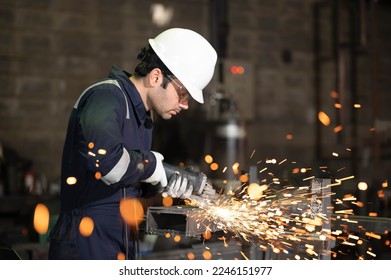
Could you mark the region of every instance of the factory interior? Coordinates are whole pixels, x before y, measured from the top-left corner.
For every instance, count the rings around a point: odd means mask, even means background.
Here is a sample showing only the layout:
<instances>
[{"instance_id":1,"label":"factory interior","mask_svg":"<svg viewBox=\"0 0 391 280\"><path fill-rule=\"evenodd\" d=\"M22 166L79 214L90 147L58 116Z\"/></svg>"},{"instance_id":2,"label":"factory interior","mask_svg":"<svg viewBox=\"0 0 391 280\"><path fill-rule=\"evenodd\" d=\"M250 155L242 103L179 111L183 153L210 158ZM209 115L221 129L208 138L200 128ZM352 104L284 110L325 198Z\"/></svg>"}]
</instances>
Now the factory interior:
<instances>
[{"instance_id":1,"label":"factory interior","mask_svg":"<svg viewBox=\"0 0 391 280\"><path fill-rule=\"evenodd\" d=\"M113 64L132 73L137 62L137 54L147 41L166 29L174 27L189 28L202 34L216 49L218 58L213 78L204 90L204 105L191 100L187 110L169 120L158 118L154 120L153 150L161 153L167 163L183 168L190 167L205 176L220 196L219 200L205 206L192 206L185 200L158 195L133 201L138 217L132 228L139 259L148 260L288 260L387 260L391 259L391 124L391 35L391 1L387 0L164 0L160 1L114 0L6 0L0 2L0 210L0 259L48 260L49 236L60 210L60 178L62 153L69 116L74 103L86 87L105 77Z\"/></svg>"}]
</instances>

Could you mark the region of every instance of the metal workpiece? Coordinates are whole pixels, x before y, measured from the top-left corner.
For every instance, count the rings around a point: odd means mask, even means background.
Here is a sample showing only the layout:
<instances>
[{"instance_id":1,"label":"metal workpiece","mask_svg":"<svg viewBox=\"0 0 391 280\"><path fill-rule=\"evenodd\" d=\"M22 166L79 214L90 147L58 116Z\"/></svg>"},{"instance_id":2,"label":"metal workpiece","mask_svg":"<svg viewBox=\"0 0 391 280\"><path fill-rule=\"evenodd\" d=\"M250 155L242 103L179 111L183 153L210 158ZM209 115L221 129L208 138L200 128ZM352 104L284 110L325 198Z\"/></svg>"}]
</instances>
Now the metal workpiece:
<instances>
[{"instance_id":1,"label":"metal workpiece","mask_svg":"<svg viewBox=\"0 0 391 280\"><path fill-rule=\"evenodd\" d=\"M217 225L213 221L209 221L203 218L202 220L198 218L200 210L199 208L191 206L172 206L170 207L159 206L155 207L150 207L147 209L146 224L146 233L156 235L164 235L168 233L175 235L183 235L186 237L199 237L207 231L212 232L217 231Z\"/></svg>"}]
</instances>

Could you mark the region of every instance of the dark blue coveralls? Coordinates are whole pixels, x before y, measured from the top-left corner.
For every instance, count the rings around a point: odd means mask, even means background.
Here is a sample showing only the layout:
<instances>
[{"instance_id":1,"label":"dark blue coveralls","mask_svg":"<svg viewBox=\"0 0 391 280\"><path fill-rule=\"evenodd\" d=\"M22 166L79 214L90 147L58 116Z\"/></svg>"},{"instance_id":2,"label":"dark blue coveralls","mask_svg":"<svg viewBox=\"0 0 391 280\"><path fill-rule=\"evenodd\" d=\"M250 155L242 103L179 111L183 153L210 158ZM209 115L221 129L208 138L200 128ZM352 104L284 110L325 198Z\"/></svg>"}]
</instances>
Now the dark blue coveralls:
<instances>
[{"instance_id":1,"label":"dark blue coveralls","mask_svg":"<svg viewBox=\"0 0 391 280\"><path fill-rule=\"evenodd\" d=\"M125 193L126 197L141 197L156 192L154 185L139 182L151 176L156 166L156 159L151 151L153 123L150 114L146 110L139 93L131 81L127 72L114 66L110 69L109 78L97 83L85 90L76 103L70 116L63 152L61 176L61 205L59 217L50 235L49 259L117 259L118 254L130 252L129 260L134 258L133 245L125 240L125 224L120 215L119 204ZM92 219L94 225L92 234L84 237L79 230L79 225L83 217L88 217ZM102 178L96 177L98 171Z\"/></svg>"}]
</instances>

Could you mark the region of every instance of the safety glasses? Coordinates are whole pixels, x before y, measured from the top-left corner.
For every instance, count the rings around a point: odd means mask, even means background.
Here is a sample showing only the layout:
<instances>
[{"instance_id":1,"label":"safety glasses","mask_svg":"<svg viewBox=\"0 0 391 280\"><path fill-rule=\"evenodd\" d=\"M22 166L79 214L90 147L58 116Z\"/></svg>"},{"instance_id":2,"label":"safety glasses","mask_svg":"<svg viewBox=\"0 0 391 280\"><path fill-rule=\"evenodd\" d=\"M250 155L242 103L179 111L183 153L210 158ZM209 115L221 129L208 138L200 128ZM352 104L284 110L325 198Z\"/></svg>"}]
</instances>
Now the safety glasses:
<instances>
[{"instance_id":1,"label":"safety glasses","mask_svg":"<svg viewBox=\"0 0 391 280\"><path fill-rule=\"evenodd\" d=\"M179 82L175 76L171 75L166 75L167 79L171 82L179 98L179 102L188 101L189 98L189 94L185 87Z\"/></svg>"}]
</instances>

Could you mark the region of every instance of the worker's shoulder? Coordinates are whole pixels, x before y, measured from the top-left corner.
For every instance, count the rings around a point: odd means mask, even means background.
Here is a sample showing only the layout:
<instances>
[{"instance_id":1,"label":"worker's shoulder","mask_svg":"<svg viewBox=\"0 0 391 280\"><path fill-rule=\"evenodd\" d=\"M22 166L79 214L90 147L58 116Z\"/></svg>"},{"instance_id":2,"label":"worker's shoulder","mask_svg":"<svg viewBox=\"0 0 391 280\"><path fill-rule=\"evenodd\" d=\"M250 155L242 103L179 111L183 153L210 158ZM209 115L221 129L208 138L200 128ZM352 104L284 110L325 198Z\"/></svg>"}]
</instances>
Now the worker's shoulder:
<instances>
[{"instance_id":1,"label":"worker's shoulder","mask_svg":"<svg viewBox=\"0 0 391 280\"><path fill-rule=\"evenodd\" d=\"M79 97L74 107L77 108L82 104L86 102L91 103L99 100L100 104L102 102L113 103L111 102L122 103L123 101L124 95L120 85L117 80L109 79L111 80L102 80L95 83L86 88Z\"/></svg>"},{"instance_id":2,"label":"worker's shoulder","mask_svg":"<svg viewBox=\"0 0 391 280\"><path fill-rule=\"evenodd\" d=\"M97 82L91 85L83 91L85 92L94 91L98 91L121 92L123 91L118 80L114 79L106 79Z\"/></svg>"}]
</instances>

